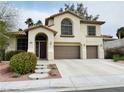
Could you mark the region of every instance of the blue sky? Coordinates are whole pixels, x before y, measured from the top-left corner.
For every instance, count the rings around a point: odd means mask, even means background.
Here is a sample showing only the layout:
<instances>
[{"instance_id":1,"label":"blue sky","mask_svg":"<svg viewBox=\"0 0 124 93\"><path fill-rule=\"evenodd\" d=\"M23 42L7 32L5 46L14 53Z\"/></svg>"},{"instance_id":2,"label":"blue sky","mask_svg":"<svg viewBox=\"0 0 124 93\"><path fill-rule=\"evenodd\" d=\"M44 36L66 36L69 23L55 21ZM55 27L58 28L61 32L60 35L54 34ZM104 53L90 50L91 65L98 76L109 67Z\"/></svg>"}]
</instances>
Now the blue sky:
<instances>
[{"instance_id":1,"label":"blue sky","mask_svg":"<svg viewBox=\"0 0 124 93\"><path fill-rule=\"evenodd\" d=\"M116 31L119 27L124 26L124 11L123 13L124 5L124 1L119 1L121 2L117 1L85 1L83 2L82 2L86 8L87 6L88 8L89 15L90 14L96 15L98 14L100 15L99 20L106 21L106 22L102 27L101 29L103 34L106 34L115 36L116 32ZM39 20L39 19L43 21L43 24L45 19L45 18L53 14L58 12L59 8L64 7L64 3L71 3L69 4L73 3L77 4L78 2L76 1L70 2L72 1L66 2L68 1L12 1L9 3L12 3L18 10L20 14L19 25L20 23L19 27L21 28L25 28L26 26L24 22L26 18L31 17L35 21ZM82 1L78 1L80 2Z\"/></svg>"}]
</instances>

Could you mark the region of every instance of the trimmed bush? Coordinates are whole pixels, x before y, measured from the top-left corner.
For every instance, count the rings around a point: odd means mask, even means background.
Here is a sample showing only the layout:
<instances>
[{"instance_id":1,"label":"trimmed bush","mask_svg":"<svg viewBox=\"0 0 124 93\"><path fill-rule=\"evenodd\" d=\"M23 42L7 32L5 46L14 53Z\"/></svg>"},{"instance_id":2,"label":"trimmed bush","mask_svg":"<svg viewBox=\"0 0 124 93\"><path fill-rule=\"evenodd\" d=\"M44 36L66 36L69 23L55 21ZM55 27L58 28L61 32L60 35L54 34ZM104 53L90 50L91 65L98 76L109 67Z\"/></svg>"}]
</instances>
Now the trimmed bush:
<instances>
[{"instance_id":1,"label":"trimmed bush","mask_svg":"<svg viewBox=\"0 0 124 93\"><path fill-rule=\"evenodd\" d=\"M17 54L13 56L10 60L10 67L11 71L12 71L18 74L26 74L32 72L34 72L37 61L37 58L35 54L28 52L23 52L18 54Z\"/></svg>"},{"instance_id":2,"label":"trimmed bush","mask_svg":"<svg viewBox=\"0 0 124 93\"><path fill-rule=\"evenodd\" d=\"M113 59L115 62L120 60L124 60L124 54L123 56L117 55L113 55Z\"/></svg>"},{"instance_id":3,"label":"trimmed bush","mask_svg":"<svg viewBox=\"0 0 124 93\"><path fill-rule=\"evenodd\" d=\"M10 51L6 52L5 56L5 60L8 61L10 61L11 57L19 53L24 52L26 52L22 50L18 50L16 51Z\"/></svg>"},{"instance_id":4,"label":"trimmed bush","mask_svg":"<svg viewBox=\"0 0 124 93\"><path fill-rule=\"evenodd\" d=\"M105 51L106 55L105 56L106 59L113 59L113 56L116 55L122 56L124 54L118 49L109 49Z\"/></svg>"},{"instance_id":5,"label":"trimmed bush","mask_svg":"<svg viewBox=\"0 0 124 93\"><path fill-rule=\"evenodd\" d=\"M120 59L120 55L113 55L113 59L115 62L119 60Z\"/></svg>"}]
</instances>

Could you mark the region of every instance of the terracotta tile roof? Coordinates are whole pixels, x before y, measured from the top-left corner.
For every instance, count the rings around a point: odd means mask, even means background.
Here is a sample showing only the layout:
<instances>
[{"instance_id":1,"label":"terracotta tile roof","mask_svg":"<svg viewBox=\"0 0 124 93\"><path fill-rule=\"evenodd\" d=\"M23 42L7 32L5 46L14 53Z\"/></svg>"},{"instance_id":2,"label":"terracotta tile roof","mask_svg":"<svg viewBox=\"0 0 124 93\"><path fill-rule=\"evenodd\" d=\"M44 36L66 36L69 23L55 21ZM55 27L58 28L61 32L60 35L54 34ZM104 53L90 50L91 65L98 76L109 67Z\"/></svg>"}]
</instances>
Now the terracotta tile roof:
<instances>
[{"instance_id":1,"label":"terracotta tile roof","mask_svg":"<svg viewBox=\"0 0 124 93\"><path fill-rule=\"evenodd\" d=\"M86 20L85 22L85 20L81 20L81 23L88 24L97 24L101 25L105 23L105 21L90 21Z\"/></svg>"},{"instance_id":2,"label":"terracotta tile roof","mask_svg":"<svg viewBox=\"0 0 124 93\"><path fill-rule=\"evenodd\" d=\"M30 27L26 29L25 29L22 31L10 32L7 33L11 33L15 35L26 35L26 32L30 31L37 28L42 27L49 30L50 32L51 30L54 34L54 35L58 32L46 26L42 25L35 25Z\"/></svg>"},{"instance_id":3,"label":"terracotta tile roof","mask_svg":"<svg viewBox=\"0 0 124 93\"><path fill-rule=\"evenodd\" d=\"M57 16L67 13L69 13L81 19L81 22L88 24L100 24L101 25L105 23L104 21L93 21L83 20L82 17L81 17L78 15L70 11L63 11L65 12L60 12L56 14L52 15L49 17L45 19L45 25L48 25L48 20L51 19L52 19Z\"/></svg>"},{"instance_id":4,"label":"terracotta tile roof","mask_svg":"<svg viewBox=\"0 0 124 93\"><path fill-rule=\"evenodd\" d=\"M103 37L108 38L112 38L114 36L108 35L102 35Z\"/></svg>"},{"instance_id":5,"label":"terracotta tile roof","mask_svg":"<svg viewBox=\"0 0 124 93\"><path fill-rule=\"evenodd\" d=\"M45 21L45 25L48 25L48 20L60 15L67 13L69 13L81 19L83 19L81 17L74 13L70 11L63 11L65 12L60 12L50 16L51 17L46 18Z\"/></svg>"},{"instance_id":6,"label":"terracotta tile roof","mask_svg":"<svg viewBox=\"0 0 124 93\"><path fill-rule=\"evenodd\" d=\"M7 33L11 33L15 35L25 35L27 34L23 31L18 31L14 32L9 32Z\"/></svg>"},{"instance_id":7,"label":"terracotta tile roof","mask_svg":"<svg viewBox=\"0 0 124 93\"><path fill-rule=\"evenodd\" d=\"M58 32L46 26L42 25L35 25L33 26L32 26L24 30L25 32L30 31L34 29L39 28L41 27L53 32L55 34Z\"/></svg>"}]
</instances>

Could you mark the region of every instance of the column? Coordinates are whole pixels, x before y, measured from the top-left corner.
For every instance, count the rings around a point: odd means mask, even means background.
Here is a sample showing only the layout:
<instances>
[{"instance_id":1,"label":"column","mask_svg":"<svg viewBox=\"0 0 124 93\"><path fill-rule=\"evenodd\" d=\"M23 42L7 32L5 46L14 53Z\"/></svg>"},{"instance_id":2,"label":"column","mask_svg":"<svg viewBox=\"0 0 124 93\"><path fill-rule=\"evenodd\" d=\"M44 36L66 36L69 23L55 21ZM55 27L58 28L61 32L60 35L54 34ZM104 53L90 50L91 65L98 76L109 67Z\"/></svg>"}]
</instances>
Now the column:
<instances>
[{"instance_id":1,"label":"column","mask_svg":"<svg viewBox=\"0 0 124 93\"><path fill-rule=\"evenodd\" d=\"M80 49L80 58L82 59L86 59L86 44L81 44Z\"/></svg>"},{"instance_id":2,"label":"column","mask_svg":"<svg viewBox=\"0 0 124 93\"><path fill-rule=\"evenodd\" d=\"M104 52L103 45L101 43L98 47L98 58L100 59L104 59Z\"/></svg>"},{"instance_id":3,"label":"column","mask_svg":"<svg viewBox=\"0 0 124 93\"><path fill-rule=\"evenodd\" d=\"M55 60L54 59L54 37L52 36L50 36L48 40L47 49L47 57L49 61Z\"/></svg>"},{"instance_id":4,"label":"column","mask_svg":"<svg viewBox=\"0 0 124 93\"><path fill-rule=\"evenodd\" d=\"M35 36L32 35L32 37L30 33L29 32L28 41L28 50L26 51L30 52L35 53Z\"/></svg>"}]
</instances>

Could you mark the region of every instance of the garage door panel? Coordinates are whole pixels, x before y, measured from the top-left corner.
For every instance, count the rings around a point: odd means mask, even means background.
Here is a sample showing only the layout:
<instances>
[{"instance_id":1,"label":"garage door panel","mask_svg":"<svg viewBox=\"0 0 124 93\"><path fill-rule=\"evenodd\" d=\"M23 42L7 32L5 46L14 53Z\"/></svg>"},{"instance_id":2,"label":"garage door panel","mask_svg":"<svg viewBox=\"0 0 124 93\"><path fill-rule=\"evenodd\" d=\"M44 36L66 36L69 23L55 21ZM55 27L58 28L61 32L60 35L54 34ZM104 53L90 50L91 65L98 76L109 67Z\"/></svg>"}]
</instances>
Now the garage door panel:
<instances>
[{"instance_id":1,"label":"garage door panel","mask_svg":"<svg viewBox=\"0 0 124 93\"><path fill-rule=\"evenodd\" d=\"M87 58L89 59L98 58L98 47L96 46L87 46Z\"/></svg>"},{"instance_id":2,"label":"garage door panel","mask_svg":"<svg viewBox=\"0 0 124 93\"><path fill-rule=\"evenodd\" d=\"M54 55L55 59L79 59L80 57L80 47L78 46L55 46L54 49Z\"/></svg>"}]
</instances>

